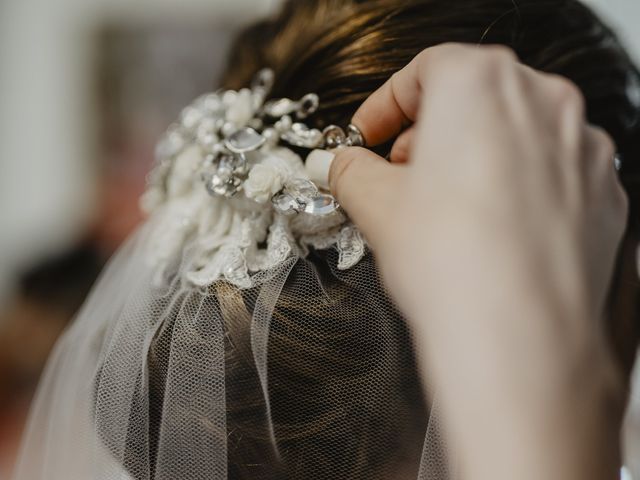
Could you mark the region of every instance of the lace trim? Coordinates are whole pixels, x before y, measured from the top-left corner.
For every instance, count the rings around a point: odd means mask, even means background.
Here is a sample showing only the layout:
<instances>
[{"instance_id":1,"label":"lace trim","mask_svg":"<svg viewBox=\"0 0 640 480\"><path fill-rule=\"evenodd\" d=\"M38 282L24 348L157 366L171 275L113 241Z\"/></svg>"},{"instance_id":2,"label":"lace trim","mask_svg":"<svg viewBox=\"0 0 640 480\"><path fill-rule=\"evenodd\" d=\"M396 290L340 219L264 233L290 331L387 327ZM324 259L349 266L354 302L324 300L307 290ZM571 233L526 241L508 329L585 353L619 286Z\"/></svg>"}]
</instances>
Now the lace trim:
<instances>
[{"instance_id":1,"label":"lace trim","mask_svg":"<svg viewBox=\"0 0 640 480\"><path fill-rule=\"evenodd\" d=\"M242 289L251 288L264 277L263 273L274 269L294 256L307 257L310 248L325 249L335 246L339 253L338 269L345 270L351 268L364 256L366 249L365 241L360 233L339 210L327 216L317 216L306 214L287 216L276 212L270 203L260 204L241 197L227 198L210 196L201 188L184 184L195 181L181 171L189 162L181 160L176 162L168 178L170 187L165 202L154 210L153 219L155 224L149 257L149 261L157 270L156 282L161 283L166 270L173 260L184 252L189 260L182 277L193 286L206 287L219 280L225 280ZM287 155L296 155L288 150ZM303 160L296 156L301 165Z\"/></svg>"}]
</instances>

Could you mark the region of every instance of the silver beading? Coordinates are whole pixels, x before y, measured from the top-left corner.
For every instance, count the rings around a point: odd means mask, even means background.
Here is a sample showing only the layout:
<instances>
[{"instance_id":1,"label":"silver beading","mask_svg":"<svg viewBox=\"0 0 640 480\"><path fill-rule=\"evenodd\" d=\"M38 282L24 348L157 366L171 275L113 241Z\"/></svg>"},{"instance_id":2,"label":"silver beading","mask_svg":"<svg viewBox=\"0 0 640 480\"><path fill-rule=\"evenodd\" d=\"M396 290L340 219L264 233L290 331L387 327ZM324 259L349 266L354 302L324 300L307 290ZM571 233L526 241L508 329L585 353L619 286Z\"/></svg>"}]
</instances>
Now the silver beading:
<instances>
[{"instance_id":1,"label":"silver beading","mask_svg":"<svg viewBox=\"0 0 640 480\"><path fill-rule=\"evenodd\" d=\"M194 143L199 149L203 159L195 168L207 191L213 196L231 198L244 191L246 198L261 203L269 199L275 210L282 215L302 214L323 215L332 213L340 207L330 193L321 189L303 174L271 170L263 165L259 167L260 159L279 146L288 145L305 149L331 149L343 146L364 146L364 139L358 128L350 124L346 130L332 124L323 130L309 127L300 121L315 113L320 103L317 93L308 93L298 100L283 98L266 100L273 84L274 74L269 68L257 73L250 89L220 91L203 95L183 110L177 123L171 125L157 146L156 153L157 165L148 180L149 185L146 203L161 203L167 192L167 179L177 158Z\"/></svg>"}]
</instances>

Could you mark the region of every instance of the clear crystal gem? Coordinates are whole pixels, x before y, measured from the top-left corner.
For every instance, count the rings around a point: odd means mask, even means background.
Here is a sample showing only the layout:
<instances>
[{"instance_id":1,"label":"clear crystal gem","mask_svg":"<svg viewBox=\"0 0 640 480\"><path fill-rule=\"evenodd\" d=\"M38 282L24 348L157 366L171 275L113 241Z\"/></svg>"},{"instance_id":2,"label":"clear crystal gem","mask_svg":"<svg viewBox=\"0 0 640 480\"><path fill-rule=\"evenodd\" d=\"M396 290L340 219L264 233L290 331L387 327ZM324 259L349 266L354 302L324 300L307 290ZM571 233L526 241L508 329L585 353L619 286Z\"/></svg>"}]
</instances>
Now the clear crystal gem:
<instances>
[{"instance_id":1,"label":"clear crystal gem","mask_svg":"<svg viewBox=\"0 0 640 480\"><path fill-rule=\"evenodd\" d=\"M620 171L622 169L623 161L622 163L622 158L620 155L616 154L614 158L614 167L616 171Z\"/></svg>"},{"instance_id":2,"label":"clear crystal gem","mask_svg":"<svg viewBox=\"0 0 640 480\"><path fill-rule=\"evenodd\" d=\"M329 125L324 129L322 133L324 137L325 147L329 149L339 147L337 146L345 145L347 137L343 129L338 126L334 125Z\"/></svg>"},{"instance_id":3,"label":"clear crystal gem","mask_svg":"<svg viewBox=\"0 0 640 480\"><path fill-rule=\"evenodd\" d=\"M248 169L247 161L243 154L232 154L228 152L218 152L220 153L207 155L204 162L205 164L202 173L202 178L205 183L208 192L214 196L233 197L241 188L247 175Z\"/></svg>"},{"instance_id":4,"label":"clear crystal gem","mask_svg":"<svg viewBox=\"0 0 640 480\"><path fill-rule=\"evenodd\" d=\"M234 175L230 169L218 169L218 171L210 177L206 183L206 187L209 193L214 196L223 196L229 198L235 195L240 189L242 184L242 180Z\"/></svg>"},{"instance_id":5,"label":"clear crystal gem","mask_svg":"<svg viewBox=\"0 0 640 480\"><path fill-rule=\"evenodd\" d=\"M324 194L320 194L313 198L310 202L305 205L304 212L313 215L326 215L334 212L338 209L338 205L333 197L329 195Z\"/></svg>"},{"instance_id":6,"label":"clear crystal gem","mask_svg":"<svg viewBox=\"0 0 640 480\"><path fill-rule=\"evenodd\" d=\"M352 124L349 124L346 131L347 135L347 146L364 146L365 144L364 138L362 133L359 128Z\"/></svg>"},{"instance_id":7,"label":"clear crystal gem","mask_svg":"<svg viewBox=\"0 0 640 480\"><path fill-rule=\"evenodd\" d=\"M307 179L297 178L288 182L286 186L286 191L295 198L298 202L306 204L308 203L318 196L318 190L315 184Z\"/></svg>"},{"instance_id":8,"label":"clear crystal gem","mask_svg":"<svg viewBox=\"0 0 640 480\"><path fill-rule=\"evenodd\" d=\"M300 211L300 206L294 197L287 193L283 193L275 196L272 200L272 202L276 210L281 213L286 215L290 215L296 213Z\"/></svg>"},{"instance_id":9,"label":"clear crystal gem","mask_svg":"<svg viewBox=\"0 0 640 480\"><path fill-rule=\"evenodd\" d=\"M262 146L266 140L265 138L252 128L248 127L244 127L237 130L228 137L225 142L225 146L231 151L235 153L243 153L256 150Z\"/></svg>"},{"instance_id":10,"label":"clear crystal gem","mask_svg":"<svg viewBox=\"0 0 640 480\"><path fill-rule=\"evenodd\" d=\"M236 154L232 155L227 153L223 153L219 155L218 168L227 169L231 170L235 176L245 176L248 172L248 163L246 158L244 154Z\"/></svg>"}]
</instances>

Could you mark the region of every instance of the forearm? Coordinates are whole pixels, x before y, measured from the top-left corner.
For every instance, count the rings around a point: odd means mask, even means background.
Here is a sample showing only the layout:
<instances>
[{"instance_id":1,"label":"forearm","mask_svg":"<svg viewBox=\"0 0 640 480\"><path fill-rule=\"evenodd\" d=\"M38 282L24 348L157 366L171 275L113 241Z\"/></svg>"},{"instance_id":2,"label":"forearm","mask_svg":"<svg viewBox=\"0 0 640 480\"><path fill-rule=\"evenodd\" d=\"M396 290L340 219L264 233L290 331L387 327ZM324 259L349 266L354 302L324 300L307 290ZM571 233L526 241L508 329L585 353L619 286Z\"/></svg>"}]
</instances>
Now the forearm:
<instances>
[{"instance_id":1,"label":"forearm","mask_svg":"<svg viewBox=\"0 0 640 480\"><path fill-rule=\"evenodd\" d=\"M445 236L441 244L434 232L431 245L424 248L421 282L415 282L411 299L405 298L416 337L422 373L436 389L454 448L466 475L464 480L591 480L614 479L619 465L618 433L623 409L623 386L598 319L592 312L582 287L568 276L556 285L559 273L547 271L536 273L535 256L525 256L509 251L507 241L499 257L467 255L455 238L468 238L473 232L452 232L443 223L436 228ZM443 249L457 250L455 264L447 260L451 258ZM566 272L571 268L560 264L557 271ZM499 241L487 236L487 243Z\"/></svg>"},{"instance_id":2,"label":"forearm","mask_svg":"<svg viewBox=\"0 0 640 480\"><path fill-rule=\"evenodd\" d=\"M495 368L490 376L476 375L479 370L494 367L475 354L472 368L465 369L460 359L452 360L458 362L459 368L434 369L431 362L423 367L423 371L435 378L436 390L454 455L459 461L465 480L499 480L504 479L591 480L614 479L619 464L618 426L620 415L620 404L616 393L597 375L587 377L593 383L556 388L553 383L532 385L523 390L503 371ZM567 385L573 379L567 377Z\"/></svg>"},{"instance_id":3,"label":"forearm","mask_svg":"<svg viewBox=\"0 0 640 480\"><path fill-rule=\"evenodd\" d=\"M558 332L544 326L557 323L548 318L537 319L532 316L526 323L535 326L517 331L512 316L484 318L481 306L471 309L451 307L446 321L440 322L432 316L426 328L416 328L416 342L424 346L419 367L436 389L455 456L459 459L464 480L540 480L592 480L614 479L620 464L618 434L622 410L621 387L606 350L594 339L594 343L564 341L564 347L556 336ZM465 313L473 316L473 324L479 328L464 335L449 336L446 330L455 328L457 314ZM436 323L444 328L428 328Z\"/></svg>"}]
</instances>

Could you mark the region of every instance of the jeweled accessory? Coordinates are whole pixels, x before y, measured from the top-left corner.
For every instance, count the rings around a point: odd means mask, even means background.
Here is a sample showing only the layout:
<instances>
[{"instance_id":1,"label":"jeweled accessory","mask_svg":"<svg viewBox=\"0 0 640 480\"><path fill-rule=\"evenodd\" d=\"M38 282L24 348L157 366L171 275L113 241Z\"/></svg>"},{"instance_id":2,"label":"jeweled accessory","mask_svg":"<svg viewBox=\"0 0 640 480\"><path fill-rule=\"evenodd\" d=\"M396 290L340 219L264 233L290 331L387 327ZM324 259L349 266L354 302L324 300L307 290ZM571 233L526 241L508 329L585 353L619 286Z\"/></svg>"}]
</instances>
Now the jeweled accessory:
<instances>
[{"instance_id":1,"label":"jeweled accessory","mask_svg":"<svg viewBox=\"0 0 640 480\"><path fill-rule=\"evenodd\" d=\"M197 145L203 159L193 167L193 174L201 178L207 191L212 195L230 198L240 194L259 203L270 200L277 213L288 215L304 213L314 215L326 215L338 210L338 203L325 189L326 185L315 185L302 165L275 165L264 161L276 148L288 145L306 149L331 149L343 146L364 146L364 138L356 126L350 125L345 130L333 124L321 131L300 122L314 113L319 108L319 97L311 92L297 101L286 98L266 100L273 83L273 72L266 68L257 74L250 89L220 91L201 96L182 111L179 122L171 126L159 144L156 152L158 165L149 179L149 191L145 198L146 207L152 207L166 198L168 177L178 158L190 146Z\"/></svg>"},{"instance_id":2,"label":"jeweled accessory","mask_svg":"<svg viewBox=\"0 0 640 480\"><path fill-rule=\"evenodd\" d=\"M351 125L344 129L332 124L321 131L302 122L318 109L320 100L316 94L310 92L297 101L286 98L267 99L273 83L273 72L265 68L257 74L251 87L236 91L228 90L202 95L182 111L178 121L169 127L156 149L156 165L148 179L148 188L141 201L144 210L150 213L157 227L152 248L148 252L151 264L157 267L157 284L162 283L164 272L171 267L169 260L188 246L192 261L181 270L188 283L204 287L222 278L240 288L248 288L255 284L260 275L295 256L306 257L310 247L321 249L335 246L339 252L338 269L349 269L365 255L365 240L344 214L328 189L326 179L331 153L326 150L345 146L363 146L364 140L359 130ZM306 151L309 161L305 162L297 153Z\"/></svg>"}]
</instances>

